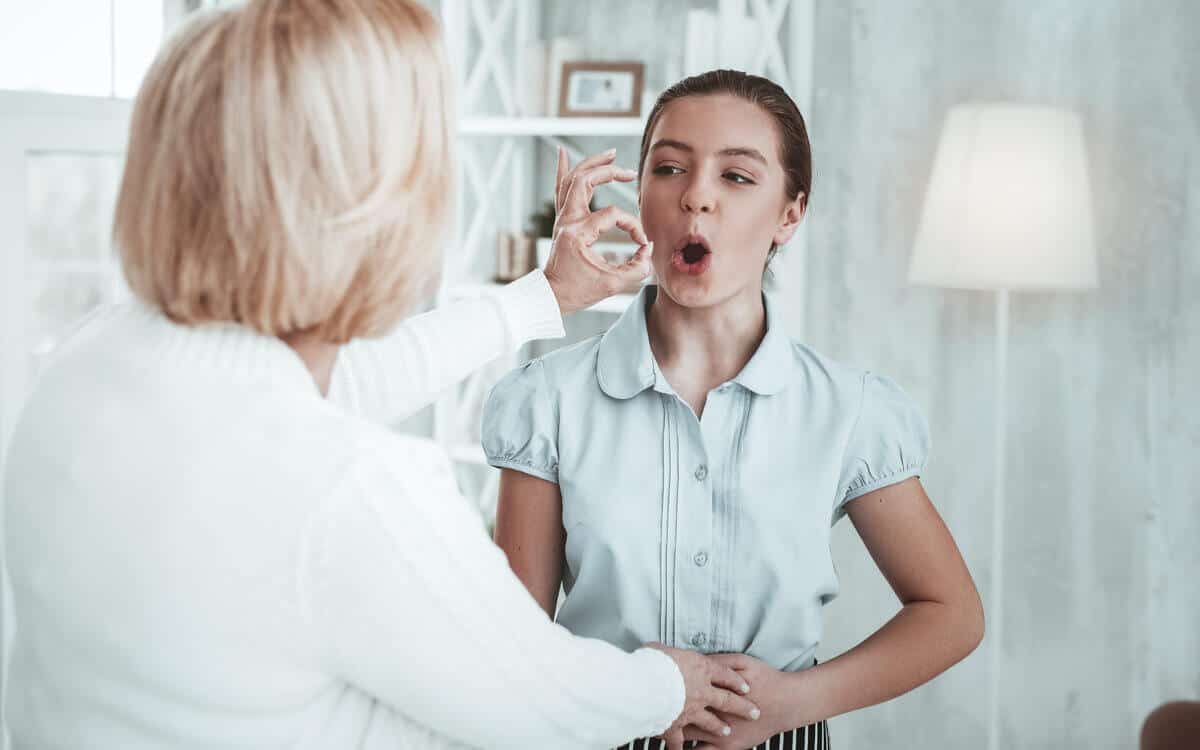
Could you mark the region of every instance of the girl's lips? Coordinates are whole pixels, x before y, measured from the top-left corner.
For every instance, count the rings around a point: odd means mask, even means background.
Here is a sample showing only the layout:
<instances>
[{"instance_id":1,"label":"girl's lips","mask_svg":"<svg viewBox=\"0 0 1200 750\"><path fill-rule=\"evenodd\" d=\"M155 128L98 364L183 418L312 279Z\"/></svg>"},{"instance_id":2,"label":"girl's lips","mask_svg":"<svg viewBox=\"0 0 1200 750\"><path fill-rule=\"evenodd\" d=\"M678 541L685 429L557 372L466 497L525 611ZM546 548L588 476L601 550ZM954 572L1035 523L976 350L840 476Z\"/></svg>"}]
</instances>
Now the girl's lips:
<instances>
[{"instance_id":1,"label":"girl's lips","mask_svg":"<svg viewBox=\"0 0 1200 750\"><path fill-rule=\"evenodd\" d=\"M688 263L684 256L684 248L673 251L671 258L671 265L673 269L681 273L689 275L700 275L706 272L711 265L712 253L707 251L700 259L693 263Z\"/></svg>"}]
</instances>

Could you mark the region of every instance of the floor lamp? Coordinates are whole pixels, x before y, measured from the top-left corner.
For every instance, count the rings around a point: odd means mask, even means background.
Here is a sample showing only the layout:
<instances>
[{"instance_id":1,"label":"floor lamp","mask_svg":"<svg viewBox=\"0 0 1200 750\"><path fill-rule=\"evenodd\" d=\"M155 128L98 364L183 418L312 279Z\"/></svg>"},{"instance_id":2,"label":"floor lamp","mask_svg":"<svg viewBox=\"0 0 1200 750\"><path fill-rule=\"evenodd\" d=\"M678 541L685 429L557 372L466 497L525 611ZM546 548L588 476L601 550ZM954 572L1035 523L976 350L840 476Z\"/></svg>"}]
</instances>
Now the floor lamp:
<instances>
[{"instance_id":1,"label":"floor lamp","mask_svg":"<svg viewBox=\"0 0 1200 750\"><path fill-rule=\"evenodd\" d=\"M1004 573L1006 394L1009 291L1088 289L1098 285L1086 160L1079 117L1073 111L1002 103L967 103L950 109L942 129L908 273L911 283L949 288L995 291L994 472L992 520L992 563L987 619L991 666L988 749L999 750L999 673L1004 621Z\"/></svg>"}]
</instances>

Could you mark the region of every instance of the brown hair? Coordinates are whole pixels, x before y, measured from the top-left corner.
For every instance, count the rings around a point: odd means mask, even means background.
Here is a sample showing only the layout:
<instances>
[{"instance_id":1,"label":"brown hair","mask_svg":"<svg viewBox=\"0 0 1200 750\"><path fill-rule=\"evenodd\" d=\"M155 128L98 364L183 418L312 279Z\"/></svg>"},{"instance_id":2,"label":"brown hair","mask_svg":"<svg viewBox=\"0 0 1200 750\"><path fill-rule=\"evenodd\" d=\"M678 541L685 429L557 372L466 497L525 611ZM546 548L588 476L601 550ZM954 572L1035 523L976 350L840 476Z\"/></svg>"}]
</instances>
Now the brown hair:
<instances>
[{"instance_id":1,"label":"brown hair","mask_svg":"<svg viewBox=\"0 0 1200 750\"><path fill-rule=\"evenodd\" d=\"M667 106L675 100L687 97L727 94L743 99L758 106L775 120L779 132L780 152L779 157L785 174L785 192L788 200L795 200L802 192L806 207L811 196L812 170L811 148L804 119L795 103L782 87L766 78L735 70L717 69L681 80L670 87L660 95L650 113L642 136L638 167L639 180L651 145L650 139L656 126Z\"/></svg>"},{"instance_id":2,"label":"brown hair","mask_svg":"<svg viewBox=\"0 0 1200 750\"><path fill-rule=\"evenodd\" d=\"M115 214L114 235L127 281L136 295L179 323L231 321L275 337L310 330L332 344L388 332L431 287L438 274L453 185L453 87L435 19L415 0L330 4L320 0L256 0L232 9L199 15L164 48L144 81L134 106L126 165Z\"/></svg>"}]
</instances>

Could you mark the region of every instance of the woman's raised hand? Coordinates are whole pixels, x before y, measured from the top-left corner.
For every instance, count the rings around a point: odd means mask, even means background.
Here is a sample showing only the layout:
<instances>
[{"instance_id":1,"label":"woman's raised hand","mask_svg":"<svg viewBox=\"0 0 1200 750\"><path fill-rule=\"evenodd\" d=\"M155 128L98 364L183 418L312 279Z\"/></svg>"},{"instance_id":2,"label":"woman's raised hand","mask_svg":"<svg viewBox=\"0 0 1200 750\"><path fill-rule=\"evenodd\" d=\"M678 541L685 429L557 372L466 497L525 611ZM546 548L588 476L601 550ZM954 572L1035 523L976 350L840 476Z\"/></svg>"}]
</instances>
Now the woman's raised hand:
<instances>
[{"instance_id":1,"label":"woman's raised hand","mask_svg":"<svg viewBox=\"0 0 1200 750\"><path fill-rule=\"evenodd\" d=\"M560 148L558 152L555 196L556 218L553 231L553 247L545 268L545 274L564 314L583 309L634 286L650 273L649 254L652 248L638 218L614 206L593 212L588 208L596 186L613 181L630 182L638 178L635 171L615 165L615 148L585 159L570 170L566 153ZM614 227L620 227L641 247L627 262L611 264L592 250L601 233Z\"/></svg>"}]
</instances>

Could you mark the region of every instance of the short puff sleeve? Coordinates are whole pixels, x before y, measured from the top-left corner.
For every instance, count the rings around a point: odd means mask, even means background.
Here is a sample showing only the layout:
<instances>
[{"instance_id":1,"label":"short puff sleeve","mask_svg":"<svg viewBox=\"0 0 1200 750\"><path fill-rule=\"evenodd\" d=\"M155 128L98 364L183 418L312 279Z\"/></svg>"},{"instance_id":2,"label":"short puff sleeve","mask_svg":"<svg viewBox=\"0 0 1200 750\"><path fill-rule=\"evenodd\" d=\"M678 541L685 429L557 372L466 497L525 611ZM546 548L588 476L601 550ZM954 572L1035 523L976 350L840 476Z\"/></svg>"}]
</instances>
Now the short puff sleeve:
<instances>
[{"instance_id":1,"label":"short puff sleeve","mask_svg":"<svg viewBox=\"0 0 1200 750\"><path fill-rule=\"evenodd\" d=\"M860 414L851 432L844 456L833 520L837 522L845 513L847 503L871 491L920 475L927 463L930 442L928 424L917 404L891 379L868 372L864 374Z\"/></svg>"},{"instance_id":2,"label":"short puff sleeve","mask_svg":"<svg viewBox=\"0 0 1200 750\"><path fill-rule=\"evenodd\" d=\"M519 471L554 483L558 483L558 420L557 407L546 378L545 369L541 360L534 360L506 374L493 388L484 407L482 417L482 446L488 463L495 467Z\"/></svg>"}]
</instances>

